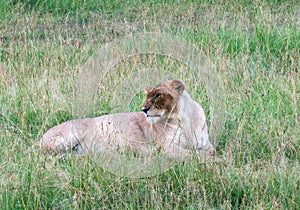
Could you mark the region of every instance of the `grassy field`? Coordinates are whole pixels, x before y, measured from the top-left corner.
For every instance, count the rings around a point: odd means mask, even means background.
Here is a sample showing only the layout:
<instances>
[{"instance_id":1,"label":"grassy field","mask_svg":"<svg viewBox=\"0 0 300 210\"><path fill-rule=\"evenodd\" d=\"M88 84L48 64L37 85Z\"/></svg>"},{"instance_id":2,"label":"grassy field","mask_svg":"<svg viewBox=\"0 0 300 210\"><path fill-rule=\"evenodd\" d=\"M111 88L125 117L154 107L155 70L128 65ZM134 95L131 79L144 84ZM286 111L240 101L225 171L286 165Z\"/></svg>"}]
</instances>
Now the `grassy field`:
<instances>
[{"instance_id":1,"label":"grassy field","mask_svg":"<svg viewBox=\"0 0 300 210\"><path fill-rule=\"evenodd\" d=\"M140 0L124 1L91 1L51 0L47 1L27 0L0 1L0 147L0 205L2 209L174 209L300 209L300 21L300 6L298 1L225 1L167 1L163 0L145 1ZM28 149L38 140L45 131L54 125L77 117L74 113L76 82L82 70L81 66L103 46L107 43L131 33L158 32L177 36L199 49L214 65L224 87L224 97L226 101L226 120L222 135L217 141L217 154L227 159L224 163L201 164L194 160L171 168L166 173L146 178L137 179L118 177L104 170L87 157L72 157L51 160L37 151ZM115 65L105 81L100 99L84 114L91 117L114 111L109 102L115 89L127 76L141 69L160 69L164 72L171 72L186 83L191 95L201 102L208 115L211 102L201 84L193 82L196 76L188 75L188 67L177 61L160 55L140 55L125 60ZM132 105L128 110L140 110L142 95Z\"/></svg>"}]
</instances>

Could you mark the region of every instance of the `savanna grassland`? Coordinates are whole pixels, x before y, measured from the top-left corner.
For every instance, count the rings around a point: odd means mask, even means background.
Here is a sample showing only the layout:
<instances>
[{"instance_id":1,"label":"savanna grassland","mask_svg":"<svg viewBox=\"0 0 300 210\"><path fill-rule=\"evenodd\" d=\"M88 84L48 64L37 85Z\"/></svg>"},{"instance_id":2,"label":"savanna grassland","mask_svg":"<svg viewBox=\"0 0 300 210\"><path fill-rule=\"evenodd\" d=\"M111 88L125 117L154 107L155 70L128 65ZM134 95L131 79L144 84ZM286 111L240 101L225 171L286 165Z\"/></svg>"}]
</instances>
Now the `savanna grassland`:
<instances>
[{"instance_id":1,"label":"savanna grassland","mask_svg":"<svg viewBox=\"0 0 300 210\"><path fill-rule=\"evenodd\" d=\"M0 168L0 209L191 209L300 209L300 21L300 5L298 1L188 1L143 0L121 1L91 1L51 0L47 1L27 0L0 0L0 7ZM86 157L71 156L66 158L50 157L31 148L47 129L59 123L77 117L74 112L77 79L83 70L81 66L105 44L131 33L158 32L177 36L194 46L212 63L223 84L226 107L223 134L216 140L217 154L226 160L222 163L200 163L195 160L177 165L166 172L152 177L136 179L114 176ZM202 84L193 82L196 76L188 75L188 68L175 60L159 55L137 55L114 65L111 72L105 79L93 108L86 111L85 116L94 116L113 112L110 102L111 96L124 78L141 68L148 69L155 68L165 72L170 71L185 82L192 96L201 102L210 119L210 100ZM144 96L139 96L128 110L139 110Z\"/></svg>"}]
</instances>

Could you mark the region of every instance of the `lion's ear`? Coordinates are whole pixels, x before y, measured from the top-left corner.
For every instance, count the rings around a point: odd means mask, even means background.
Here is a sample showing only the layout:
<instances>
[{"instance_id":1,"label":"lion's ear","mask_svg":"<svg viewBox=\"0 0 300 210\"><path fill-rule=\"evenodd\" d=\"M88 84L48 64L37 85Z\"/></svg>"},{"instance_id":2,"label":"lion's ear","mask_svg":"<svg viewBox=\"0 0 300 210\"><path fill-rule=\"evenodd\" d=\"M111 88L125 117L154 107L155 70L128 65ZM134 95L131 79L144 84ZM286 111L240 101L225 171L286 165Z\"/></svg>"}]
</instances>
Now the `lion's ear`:
<instances>
[{"instance_id":1,"label":"lion's ear","mask_svg":"<svg viewBox=\"0 0 300 210\"><path fill-rule=\"evenodd\" d=\"M182 95L185 89L185 87L184 83L180 80L173 80L171 83L171 87L176 90L179 94L180 95Z\"/></svg>"},{"instance_id":2,"label":"lion's ear","mask_svg":"<svg viewBox=\"0 0 300 210\"><path fill-rule=\"evenodd\" d=\"M149 94L151 92L152 88L145 88L144 90L145 94Z\"/></svg>"}]
</instances>

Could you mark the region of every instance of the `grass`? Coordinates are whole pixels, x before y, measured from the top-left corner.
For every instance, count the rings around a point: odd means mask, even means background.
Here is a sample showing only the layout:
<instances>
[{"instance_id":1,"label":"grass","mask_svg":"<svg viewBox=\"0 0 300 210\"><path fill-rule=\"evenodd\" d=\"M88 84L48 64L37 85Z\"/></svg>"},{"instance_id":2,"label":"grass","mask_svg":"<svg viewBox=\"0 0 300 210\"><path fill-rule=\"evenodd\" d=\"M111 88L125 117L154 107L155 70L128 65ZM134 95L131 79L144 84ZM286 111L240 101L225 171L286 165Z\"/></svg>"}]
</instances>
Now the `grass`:
<instances>
[{"instance_id":1,"label":"grass","mask_svg":"<svg viewBox=\"0 0 300 210\"><path fill-rule=\"evenodd\" d=\"M297 209L300 205L300 126L300 71L300 45L299 4L295 1L244 1L240 3L233 1L202 1L198 3L191 1L127 1L77 1L29 1L0 1L0 102L1 106L0 119L0 167L0 206L4 209L96 209L104 208L159 209ZM215 64L216 69L224 85L227 110L224 130L217 142L218 155L226 156L226 163L199 164L196 160L183 164L179 164L165 173L152 177L139 179L119 178L104 170L87 157L72 157L52 160L36 151L26 152L41 136L47 129L61 122L78 117L74 113L74 94L77 79L82 71L80 67L106 43L133 33L154 32L166 33L178 36L196 47ZM210 99L198 78L182 63L159 55L148 55L129 58L115 65L104 81L105 86L84 115L91 116L114 112L114 107L110 106L111 95L122 87L122 83L130 74L142 69L158 69L164 72L170 72L185 81L192 96L200 101L209 116ZM138 93L128 110L138 110L144 97Z\"/></svg>"}]
</instances>

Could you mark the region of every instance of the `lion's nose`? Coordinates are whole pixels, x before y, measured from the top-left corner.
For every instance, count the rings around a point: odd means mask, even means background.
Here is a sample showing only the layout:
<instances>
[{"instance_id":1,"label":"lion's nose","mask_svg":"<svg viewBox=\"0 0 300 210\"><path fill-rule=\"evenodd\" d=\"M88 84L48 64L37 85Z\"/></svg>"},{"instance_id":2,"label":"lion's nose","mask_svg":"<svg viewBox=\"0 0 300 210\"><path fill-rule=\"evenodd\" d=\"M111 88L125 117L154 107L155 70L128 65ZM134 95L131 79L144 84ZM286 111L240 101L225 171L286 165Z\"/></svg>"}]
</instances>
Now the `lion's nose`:
<instances>
[{"instance_id":1,"label":"lion's nose","mask_svg":"<svg viewBox=\"0 0 300 210\"><path fill-rule=\"evenodd\" d=\"M143 108L142 106L142 111L147 114L147 112L150 108L150 106L144 106Z\"/></svg>"}]
</instances>

